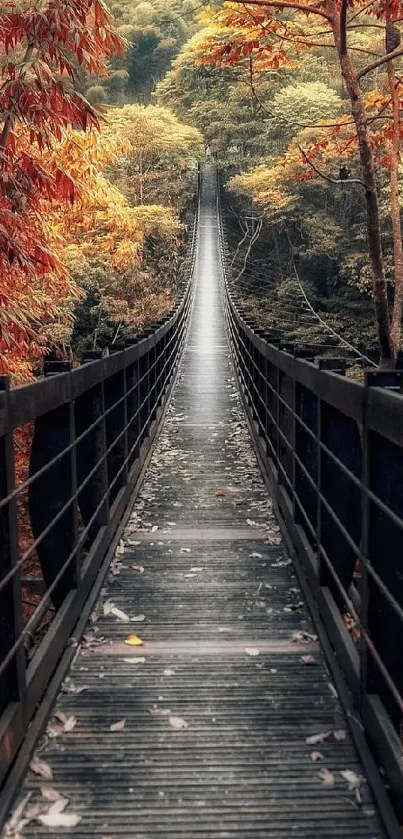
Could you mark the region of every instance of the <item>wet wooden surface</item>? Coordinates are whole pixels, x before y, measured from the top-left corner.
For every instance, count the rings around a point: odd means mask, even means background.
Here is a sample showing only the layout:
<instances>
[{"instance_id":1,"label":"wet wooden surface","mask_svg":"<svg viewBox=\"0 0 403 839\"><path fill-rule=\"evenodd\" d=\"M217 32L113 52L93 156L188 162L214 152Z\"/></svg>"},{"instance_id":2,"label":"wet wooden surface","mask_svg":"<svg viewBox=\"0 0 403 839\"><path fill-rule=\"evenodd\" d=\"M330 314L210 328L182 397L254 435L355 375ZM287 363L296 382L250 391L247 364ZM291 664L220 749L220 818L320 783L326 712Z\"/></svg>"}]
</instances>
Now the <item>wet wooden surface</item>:
<instances>
[{"instance_id":1,"label":"wet wooden surface","mask_svg":"<svg viewBox=\"0 0 403 839\"><path fill-rule=\"evenodd\" d=\"M360 785L360 804L341 771L363 774L336 695L322 657L253 454L231 368L220 297L220 274L213 170L207 167L204 173L193 315L182 365L165 424L100 601L57 705L57 714L37 753L51 768L54 778L45 780L30 772L24 790L32 793L30 804L42 803L39 787L52 787L69 800L65 813L79 816L78 824L63 831L71 836L138 839L264 839L350 839L383 837L364 777ZM26 835L58 837L63 830L31 821L23 830ZM133 633L145 643L137 648L125 643ZM322 743L307 743L307 738L324 734Z\"/></svg>"}]
</instances>

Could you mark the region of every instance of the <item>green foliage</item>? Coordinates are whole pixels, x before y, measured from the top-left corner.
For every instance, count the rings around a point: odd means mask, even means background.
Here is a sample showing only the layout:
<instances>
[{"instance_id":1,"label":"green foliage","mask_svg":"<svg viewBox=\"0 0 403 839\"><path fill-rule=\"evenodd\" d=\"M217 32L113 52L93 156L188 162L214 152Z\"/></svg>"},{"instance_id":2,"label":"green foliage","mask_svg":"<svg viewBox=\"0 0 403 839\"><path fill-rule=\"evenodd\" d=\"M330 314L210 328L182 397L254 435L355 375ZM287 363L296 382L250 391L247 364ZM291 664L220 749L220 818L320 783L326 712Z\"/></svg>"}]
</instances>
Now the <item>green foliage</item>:
<instances>
[{"instance_id":1,"label":"green foliage","mask_svg":"<svg viewBox=\"0 0 403 839\"><path fill-rule=\"evenodd\" d=\"M125 102L136 102L149 103L155 86L164 76L169 69L172 61L195 28L195 19L198 6L197 0L153 0L149 3L142 0L114 0L109 6L117 21L119 34L126 39L127 45L126 55L123 59L115 58L111 60L108 77L98 79L96 84L104 89L104 96L98 94L97 102L107 101L111 104L121 104ZM82 88L88 92L85 80Z\"/></svg>"}]
</instances>

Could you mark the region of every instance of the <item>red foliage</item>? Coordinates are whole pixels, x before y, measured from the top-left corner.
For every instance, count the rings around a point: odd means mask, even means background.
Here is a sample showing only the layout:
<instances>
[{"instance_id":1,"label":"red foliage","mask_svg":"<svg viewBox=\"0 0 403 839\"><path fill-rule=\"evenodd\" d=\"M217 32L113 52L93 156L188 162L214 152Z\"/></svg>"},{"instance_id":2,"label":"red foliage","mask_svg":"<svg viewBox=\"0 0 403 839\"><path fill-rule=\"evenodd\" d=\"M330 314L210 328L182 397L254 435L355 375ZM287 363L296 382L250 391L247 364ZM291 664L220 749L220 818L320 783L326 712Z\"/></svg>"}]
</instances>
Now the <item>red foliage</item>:
<instances>
[{"instance_id":1,"label":"red foliage","mask_svg":"<svg viewBox=\"0 0 403 839\"><path fill-rule=\"evenodd\" d=\"M22 359L40 351L40 326L42 315L57 311L58 299L69 292L69 277L57 254L57 238L43 218L44 204L52 201L72 203L75 197L74 181L47 152L61 139L66 128L99 128L99 114L74 87L80 65L89 72L102 73L106 58L114 52L123 53L123 43L114 29L112 18L102 0L38 0L26 6L13 0L4 0L0 10L0 69L2 77L0 93L0 272L2 279L0 294L0 372L8 372L12 355Z\"/></svg>"}]
</instances>

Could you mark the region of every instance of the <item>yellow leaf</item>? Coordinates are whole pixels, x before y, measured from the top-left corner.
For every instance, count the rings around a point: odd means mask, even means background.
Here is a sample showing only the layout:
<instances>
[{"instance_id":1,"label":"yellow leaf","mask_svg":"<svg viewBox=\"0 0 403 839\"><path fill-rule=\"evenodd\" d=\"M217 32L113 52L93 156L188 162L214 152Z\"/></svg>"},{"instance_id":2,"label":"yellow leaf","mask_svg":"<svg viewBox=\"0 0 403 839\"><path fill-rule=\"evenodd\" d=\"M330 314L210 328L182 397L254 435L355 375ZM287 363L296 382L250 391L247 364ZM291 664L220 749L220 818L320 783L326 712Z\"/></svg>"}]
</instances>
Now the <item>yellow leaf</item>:
<instances>
[{"instance_id":1,"label":"yellow leaf","mask_svg":"<svg viewBox=\"0 0 403 839\"><path fill-rule=\"evenodd\" d=\"M217 490L215 493L215 496L218 497L225 497L225 493L221 490Z\"/></svg>"},{"instance_id":2,"label":"yellow leaf","mask_svg":"<svg viewBox=\"0 0 403 839\"><path fill-rule=\"evenodd\" d=\"M137 636L135 635L131 635L127 638L126 638L124 643L131 646L140 646L144 645L144 641Z\"/></svg>"}]
</instances>

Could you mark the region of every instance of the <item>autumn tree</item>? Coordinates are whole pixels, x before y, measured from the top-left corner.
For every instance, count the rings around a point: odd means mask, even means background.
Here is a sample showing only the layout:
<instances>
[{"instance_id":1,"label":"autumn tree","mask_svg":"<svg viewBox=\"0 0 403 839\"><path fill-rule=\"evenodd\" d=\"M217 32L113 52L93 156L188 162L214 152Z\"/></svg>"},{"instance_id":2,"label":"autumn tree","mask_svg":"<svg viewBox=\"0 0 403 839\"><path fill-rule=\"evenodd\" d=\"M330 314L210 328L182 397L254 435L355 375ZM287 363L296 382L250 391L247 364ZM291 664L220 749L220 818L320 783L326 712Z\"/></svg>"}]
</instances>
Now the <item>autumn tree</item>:
<instances>
[{"instance_id":1,"label":"autumn tree","mask_svg":"<svg viewBox=\"0 0 403 839\"><path fill-rule=\"evenodd\" d=\"M142 326L160 318L173 305L176 277L179 272L186 239L184 211L195 190L196 160L202 150L202 139L196 130L181 123L168 109L152 106L128 105L121 108L111 108L105 112L102 133L68 135L63 145L64 156L68 161L68 172L83 185L79 198L67 215L59 208L52 220L63 240L65 260L82 292L81 298L74 308L75 319L71 340L72 349L79 354L82 349L101 347L133 334Z\"/></svg>"},{"instance_id":2,"label":"autumn tree","mask_svg":"<svg viewBox=\"0 0 403 839\"><path fill-rule=\"evenodd\" d=\"M2 281L0 292L0 368L3 372L15 369L15 359L22 365L32 356L41 352L43 343L40 333L41 322L58 313L61 300L69 293L74 293L73 283L60 257L59 238L48 222L44 208L55 202L72 205L76 197L75 181L52 148L62 141L65 130L70 126L83 130L99 127L99 115L75 88L76 66L83 66L89 72L100 73L108 56L123 49L121 40L115 31L111 17L102 0L38 0L33 2L6 0L0 8L0 55L2 79L0 99L0 270Z\"/></svg>"},{"instance_id":3,"label":"autumn tree","mask_svg":"<svg viewBox=\"0 0 403 839\"><path fill-rule=\"evenodd\" d=\"M372 290L375 307L382 366L389 367L394 365L394 358L400 342L401 306L399 271L399 228L394 224L395 280L395 309L393 319L396 328L392 336L389 316L384 259L382 244L378 186L375 172L376 164L376 148L383 145L391 135L390 124L385 113L392 95L373 113L373 104L367 108L365 84L374 71L382 72L387 66L394 71L394 62L403 52L398 38L387 41L381 50L365 43L357 46L356 33L368 28L381 29L386 33L387 26L394 26L399 14L399 5L388 6L385 0L369 9L367 4L353 7L349 0L327 0L323 3L311 4L294 0L258 0L240 4L236 1L224 4L223 10L213 13L215 32L205 43L207 55L204 60L231 65L240 61L248 62L254 73L285 67L307 50L330 49L334 51L350 104L351 122L360 162L360 176L366 207L368 247L372 278ZM394 75L393 83L389 71L390 94L395 90L395 100L400 99L398 78ZM394 155L398 161L397 126L399 115L395 106L395 124ZM398 186L396 165L394 189L396 207ZM389 167L393 159L389 150L386 155ZM309 166L310 158L306 155L303 162Z\"/></svg>"}]
</instances>

